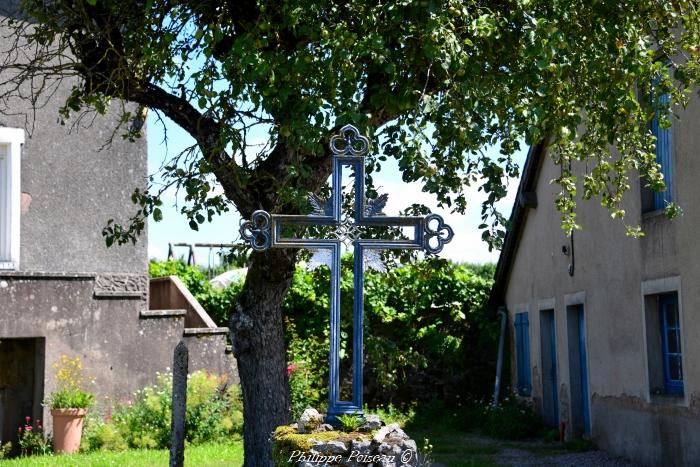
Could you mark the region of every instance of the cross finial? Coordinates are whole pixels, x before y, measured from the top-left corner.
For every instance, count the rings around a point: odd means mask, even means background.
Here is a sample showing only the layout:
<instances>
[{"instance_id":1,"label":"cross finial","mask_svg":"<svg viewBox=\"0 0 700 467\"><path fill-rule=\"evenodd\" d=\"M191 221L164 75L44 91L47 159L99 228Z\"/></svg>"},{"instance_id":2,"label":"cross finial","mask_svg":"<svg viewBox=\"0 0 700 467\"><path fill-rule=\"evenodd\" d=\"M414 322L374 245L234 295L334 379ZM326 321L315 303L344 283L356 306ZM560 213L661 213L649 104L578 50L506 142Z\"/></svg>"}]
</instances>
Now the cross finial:
<instances>
[{"instance_id":1,"label":"cross finial","mask_svg":"<svg viewBox=\"0 0 700 467\"><path fill-rule=\"evenodd\" d=\"M366 155L369 149L369 139L359 133L358 129L349 124L344 126L339 130L339 134L332 137L330 143L330 148L335 156L362 156ZM338 143L344 143L344 147L340 147Z\"/></svg>"}]
</instances>

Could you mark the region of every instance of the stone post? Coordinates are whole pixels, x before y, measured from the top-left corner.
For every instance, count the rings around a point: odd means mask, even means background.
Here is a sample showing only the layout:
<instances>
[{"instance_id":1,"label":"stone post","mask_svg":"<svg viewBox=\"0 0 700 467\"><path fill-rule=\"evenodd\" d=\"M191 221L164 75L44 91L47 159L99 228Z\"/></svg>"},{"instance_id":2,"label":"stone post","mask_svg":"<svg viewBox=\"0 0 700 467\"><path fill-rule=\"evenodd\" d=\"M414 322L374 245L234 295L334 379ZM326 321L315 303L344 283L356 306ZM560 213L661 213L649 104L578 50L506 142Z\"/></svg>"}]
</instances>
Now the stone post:
<instances>
[{"instance_id":1,"label":"stone post","mask_svg":"<svg viewBox=\"0 0 700 467\"><path fill-rule=\"evenodd\" d=\"M171 431L170 467L183 467L184 463L184 444L186 435L185 428L186 401L187 389L188 363L188 348L182 340L176 347L174 352L173 371L172 406Z\"/></svg>"}]
</instances>

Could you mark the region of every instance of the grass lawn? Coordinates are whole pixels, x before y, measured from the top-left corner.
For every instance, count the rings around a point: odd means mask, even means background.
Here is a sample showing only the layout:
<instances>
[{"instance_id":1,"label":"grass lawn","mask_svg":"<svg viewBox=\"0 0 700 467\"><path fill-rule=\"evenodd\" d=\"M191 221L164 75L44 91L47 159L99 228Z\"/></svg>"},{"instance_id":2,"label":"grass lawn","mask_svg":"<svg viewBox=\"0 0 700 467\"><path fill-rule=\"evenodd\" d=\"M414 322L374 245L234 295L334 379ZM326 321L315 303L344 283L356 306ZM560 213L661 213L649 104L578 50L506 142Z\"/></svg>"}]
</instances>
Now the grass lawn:
<instances>
[{"instance_id":1,"label":"grass lawn","mask_svg":"<svg viewBox=\"0 0 700 467\"><path fill-rule=\"evenodd\" d=\"M121 452L111 452L101 451L83 454L52 456L38 456L0 461L0 467L22 466L81 467L92 467L115 466L123 467L140 466L167 466L169 462L169 452L165 450L130 450ZM241 466L243 462L243 445L241 440L230 444L209 444L185 448L185 465L193 466L230 467Z\"/></svg>"},{"instance_id":2,"label":"grass lawn","mask_svg":"<svg viewBox=\"0 0 700 467\"><path fill-rule=\"evenodd\" d=\"M420 451L426 438L433 447L430 458L433 462L452 467L490 467L499 465L495 462L495 455L501 450L497 445L481 443L463 432L449 428L434 427L429 430L412 429L409 433L416 441Z\"/></svg>"}]
</instances>

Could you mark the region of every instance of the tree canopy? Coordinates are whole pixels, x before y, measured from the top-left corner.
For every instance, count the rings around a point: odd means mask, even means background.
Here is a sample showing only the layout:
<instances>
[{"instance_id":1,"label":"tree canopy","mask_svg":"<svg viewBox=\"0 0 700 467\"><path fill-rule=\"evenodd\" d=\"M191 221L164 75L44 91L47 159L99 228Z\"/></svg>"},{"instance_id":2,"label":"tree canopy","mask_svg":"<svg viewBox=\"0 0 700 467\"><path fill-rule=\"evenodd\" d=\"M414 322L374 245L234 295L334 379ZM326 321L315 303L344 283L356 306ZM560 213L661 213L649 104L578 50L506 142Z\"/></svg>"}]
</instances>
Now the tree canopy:
<instances>
[{"instance_id":1,"label":"tree canopy","mask_svg":"<svg viewBox=\"0 0 700 467\"><path fill-rule=\"evenodd\" d=\"M466 207L465 187L478 183L489 195L483 208L485 238L498 244L503 218L493 214L493 203L505 195L504 176L517 176L518 168L509 157L522 141L532 145L548 137L555 160L561 167L559 207L566 231L575 227L576 189L584 199L598 196L615 217L622 217L620 199L629 186L630 171L639 171L653 189L664 189L654 156L648 123L656 113L668 124L668 109L684 103L698 76L698 15L693 1L477 1L323 2L303 0L279 2L189 1L148 0L129 3L107 0L23 1L23 7L38 24L15 22L20 42L8 42L16 58L19 49L36 57L22 66L12 58L5 61L4 98L20 82L78 77L61 114L65 117L88 107L104 112L110 99L127 99L170 118L194 137L199 145L161 167L166 182L186 189L189 203L183 210L193 228L232 203L245 217L258 207L274 212L304 207L307 192L319 188L328 172L327 140L335 128L351 121L373 136L375 148L381 147L383 155L367 162L376 171L385 156L397 158L405 181L418 180L444 204L462 213ZM135 195L141 209L126 227L110 226L110 239L126 242L141 230L149 213L159 220L159 186ZM580 180L570 170L573 160L587 160L588 173ZM502 155L494 160L482 151L486 145L499 145ZM142 118L141 112L125 108L122 122ZM211 196L213 182L222 184L226 196ZM140 126L124 126L128 137L139 137ZM249 138L258 126L267 139Z\"/></svg>"},{"instance_id":2,"label":"tree canopy","mask_svg":"<svg viewBox=\"0 0 700 467\"><path fill-rule=\"evenodd\" d=\"M40 108L61 82L73 89L59 112L66 123L84 111L120 111L121 133L128 138L140 138L146 109L172 120L195 139L196 145L164 164L160 174L166 185L183 189L188 197L182 210L193 228L232 206L246 219L258 208L272 213L308 211L307 193L323 189L331 169L328 139L344 124L353 123L371 137L375 151L367 159L369 175L379 169L385 157L397 158L404 181L418 181L443 204L463 213L467 205L467 186L478 185L488 196L482 208L484 239L497 246L504 234L504 219L493 207L506 193L505 179L516 176L519 169L510 157L521 144L549 143L551 157L561 168L557 204L565 231L576 229L576 200L598 198L614 217L624 217L621 199L638 173L653 190L665 189L648 124L656 117L668 127L672 111L685 105L700 76L700 21L694 0L402 0L398 1L236 0L21 0L22 14L5 19L0 49L0 112L12 112L12 99L23 98ZM289 421L289 407L281 304L292 278L297 252L273 250L254 254L242 294L231 313L230 325L246 411L245 439L246 465L271 465L268 438L275 425ZM159 179L153 178L148 189L134 192L137 211L131 219L109 224L104 230L108 243L134 241L150 215L157 221L162 217ZM490 144L501 148L499 157L490 157L483 149ZM586 173L575 174L571 166L585 160ZM632 224L628 233L640 234Z\"/></svg>"}]
</instances>

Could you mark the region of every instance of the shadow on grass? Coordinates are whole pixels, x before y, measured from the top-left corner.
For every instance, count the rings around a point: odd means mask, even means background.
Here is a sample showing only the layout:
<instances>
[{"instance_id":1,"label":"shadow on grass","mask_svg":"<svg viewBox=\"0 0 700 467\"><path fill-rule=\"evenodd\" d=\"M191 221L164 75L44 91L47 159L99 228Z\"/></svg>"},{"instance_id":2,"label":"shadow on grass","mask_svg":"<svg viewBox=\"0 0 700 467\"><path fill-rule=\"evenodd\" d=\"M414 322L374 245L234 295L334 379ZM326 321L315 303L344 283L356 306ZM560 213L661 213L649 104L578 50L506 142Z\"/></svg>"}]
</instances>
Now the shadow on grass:
<instances>
[{"instance_id":1,"label":"shadow on grass","mask_svg":"<svg viewBox=\"0 0 700 467\"><path fill-rule=\"evenodd\" d=\"M426 444L431 446L429 457L432 462L446 466L465 467L485 466L483 467L498 466L494 458L501 449L497 446L481 442L460 429L462 423L460 411L447 408L440 402L436 401L416 408L415 415L406 423L405 430L417 443L420 449L425 449Z\"/></svg>"},{"instance_id":2,"label":"shadow on grass","mask_svg":"<svg viewBox=\"0 0 700 467\"><path fill-rule=\"evenodd\" d=\"M499 465L497 461L499 453L505 450L521 450L526 451L538 457L544 457L596 449L590 441L577 440L566 443L548 442L543 439L545 431L537 420L531 420L531 416L512 407L498 410L485 417L469 406L452 408L445 406L441 401L435 401L417 407L413 415L405 424L405 430L417 443L420 450L424 451L425 445L432 445L430 459L437 465L461 467L466 466L480 466L489 467ZM495 432L496 437L485 434L484 428ZM520 427L513 431L512 425Z\"/></svg>"}]
</instances>

